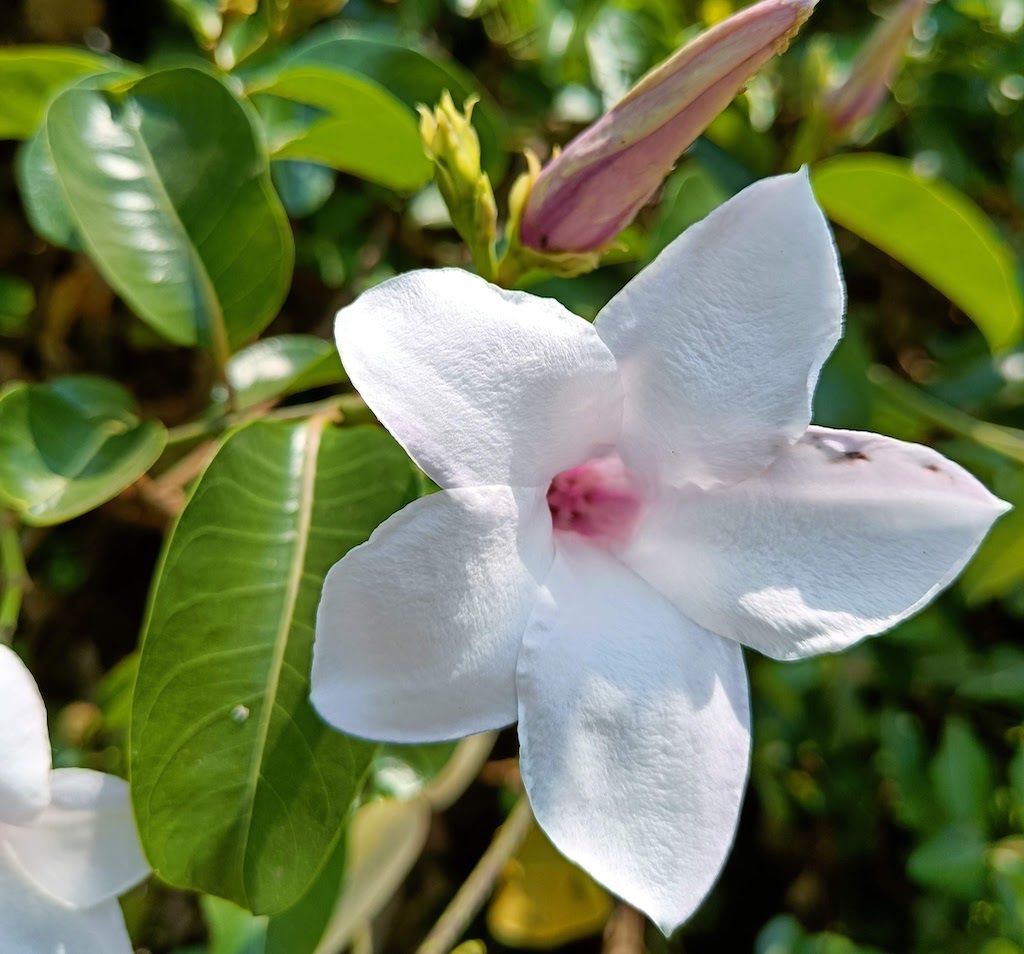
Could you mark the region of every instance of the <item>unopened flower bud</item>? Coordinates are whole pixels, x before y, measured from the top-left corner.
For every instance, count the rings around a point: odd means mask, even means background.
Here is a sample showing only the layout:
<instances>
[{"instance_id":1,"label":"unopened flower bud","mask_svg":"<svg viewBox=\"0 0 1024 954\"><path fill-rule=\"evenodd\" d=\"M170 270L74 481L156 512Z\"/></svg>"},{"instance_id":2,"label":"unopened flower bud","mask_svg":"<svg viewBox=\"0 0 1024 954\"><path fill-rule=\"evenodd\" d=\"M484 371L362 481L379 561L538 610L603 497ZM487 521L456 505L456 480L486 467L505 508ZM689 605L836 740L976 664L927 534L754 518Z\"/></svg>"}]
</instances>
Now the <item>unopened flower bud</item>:
<instances>
[{"instance_id":1,"label":"unopened flower bud","mask_svg":"<svg viewBox=\"0 0 1024 954\"><path fill-rule=\"evenodd\" d=\"M467 244L486 278L493 272L493 245L496 233L497 210L489 178L482 170L479 139L471 123L472 110L477 100L468 98L462 111L456 107L449 93L445 91L438 106L432 111L423 106L419 106L421 135L426 154L434 164L436 182L449 210L453 225Z\"/></svg>"},{"instance_id":2,"label":"unopened flower bud","mask_svg":"<svg viewBox=\"0 0 1024 954\"><path fill-rule=\"evenodd\" d=\"M608 244L635 216L641 207L648 201L683 152L771 58L782 52L813 10L817 0L763 0L710 28L644 77L620 102L574 140L544 168L527 199L519 231L522 246L538 251L594 251Z\"/></svg>"},{"instance_id":3,"label":"unopened flower bud","mask_svg":"<svg viewBox=\"0 0 1024 954\"><path fill-rule=\"evenodd\" d=\"M889 17L879 22L855 61L846 79L825 97L822 105L824 114L830 126L836 131L844 131L872 115L883 101L903 59L906 46L913 34L915 25L932 0L901 0Z\"/></svg>"}]
</instances>

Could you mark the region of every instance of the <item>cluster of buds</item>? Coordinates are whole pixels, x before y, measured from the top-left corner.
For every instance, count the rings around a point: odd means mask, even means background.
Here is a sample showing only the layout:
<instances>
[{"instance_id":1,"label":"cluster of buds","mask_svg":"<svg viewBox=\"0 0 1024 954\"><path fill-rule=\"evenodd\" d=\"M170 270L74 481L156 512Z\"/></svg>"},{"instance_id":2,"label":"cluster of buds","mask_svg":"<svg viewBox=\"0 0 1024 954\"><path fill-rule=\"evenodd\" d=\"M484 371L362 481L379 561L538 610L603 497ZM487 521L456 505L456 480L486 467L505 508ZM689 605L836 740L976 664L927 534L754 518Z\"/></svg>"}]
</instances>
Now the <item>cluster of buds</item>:
<instances>
[{"instance_id":1,"label":"cluster of buds","mask_svg":"<svg viewBox=\"0 0 1024 954\"><path fill-rule=\"evenodd\" d=\"M490 182L480 166L479 142L470 123L472 100L461 113L446 93L434 112L421 107L423 143L435 166L435 176L456 228L468 244L480 273L507 285L534 268L567 277L594 269L617 237L655 193L680 156L774 56L782 53L813 11L818 0L762 0L709 28L640 80L632 90L544 165L528 152L528 168L511 189L505 251L500 266L495 259L496 210ZM812 119L818 140L842 135L877 110L897 70L917 20L932 0L900 0L893 14L877 27L845 80L823 97Z\"/></svg>"},{"instance_id":2,"label":"cluster of buds","mask_svg":"<svg viewBox=\"0 0 1024 954\"><path fill-rule=\"evenodd\" d=\"M434 165L434 179L449 210L453 225L468 246L480 274L491 279L496 275L495 241L497 228L497 209L489 177L482 169L479 139L471 123L472 110L477 100L471 97L460 112L450 95L446 90L435 110L419 107L421 136L426 153Z\"/></svg>"}]
</instances>

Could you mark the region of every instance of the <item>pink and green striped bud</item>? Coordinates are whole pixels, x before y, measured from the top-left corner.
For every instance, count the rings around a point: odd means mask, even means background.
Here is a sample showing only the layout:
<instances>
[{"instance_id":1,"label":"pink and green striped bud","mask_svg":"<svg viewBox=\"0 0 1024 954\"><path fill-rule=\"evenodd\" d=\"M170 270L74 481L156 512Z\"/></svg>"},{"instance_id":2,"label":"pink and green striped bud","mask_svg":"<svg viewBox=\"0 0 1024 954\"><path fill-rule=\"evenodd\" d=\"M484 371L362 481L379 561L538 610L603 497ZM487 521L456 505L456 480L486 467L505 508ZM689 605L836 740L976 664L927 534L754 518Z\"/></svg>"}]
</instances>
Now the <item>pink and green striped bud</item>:
<instances>
[{"instance_id":1,"label":"pink and green striped bud","mask_svg":"<svg viewBox=\"0 0 1024 954\"><path fill-rule=\"evenodd\" d=\"M901 0L888 18L880 21L857 57L846 79L824 97L822 107L825 118L834 131L843 132L872 116L884 100L902 62L907 44L913 36L915 25L933 0Z\"/></svg>"},{"instance_id":2,"label":"pink and green striped bud","mask_svg":"<svg viewBox=\"0 0 1024 954\"><path fill-rule=\"evenodd\" d=\"M817 0L762 0L707 30L641 79L639 83L600 119L570 142L542 171L527 199L519 227L519 240L524 247L543 253L561 251L593 251L609 243L651 198L680 155L725 108L764 65L786 47L813 10Z\"/></svg>"}]
</instances>

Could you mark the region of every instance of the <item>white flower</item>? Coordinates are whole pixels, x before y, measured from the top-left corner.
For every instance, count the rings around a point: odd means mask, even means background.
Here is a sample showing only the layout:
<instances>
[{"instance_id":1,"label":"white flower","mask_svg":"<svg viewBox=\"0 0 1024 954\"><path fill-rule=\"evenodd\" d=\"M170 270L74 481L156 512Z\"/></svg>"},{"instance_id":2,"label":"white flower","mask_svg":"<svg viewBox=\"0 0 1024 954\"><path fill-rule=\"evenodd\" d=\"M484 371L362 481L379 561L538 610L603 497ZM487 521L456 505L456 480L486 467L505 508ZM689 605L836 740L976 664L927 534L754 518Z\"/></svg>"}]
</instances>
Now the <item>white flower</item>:
<instances>
[{"instance_id":1,"label":"white flower","mask_svg":"<svg viewBox=\"0 0 1024 954\"><path fill-rule=\"evenodd\" d=\"M5 954L130 954L133 950L116 897L148 875L149 869L141 853L130 808L127 783L116 777L85 769L52 769L45 710L32 676L12 650L0 644L0 936Z\"/></svg>"},{"instance_id":2,"label":"white flower","mask_svg":"<svg viewBox=\"0 0 1024 954\"><path fill-rule=\"evenodd\" d=\"M927 448L872 434L809 427L812 391L820 368L840 336L844 295L834 244L804 173L759 182L690 229L617 296L591 325L549 300L501 290L459 270L417 271L386 282L338 314L336 333L344 364L365 401L443 491L412 502L334 567L327 579L318 616L312 676L314 705L332 725L359 736L405 742L445 740L519 721L522 777L538 820L558 849L669 932L693 912L714 882L731 844L747 776L750 724L743 644L781 660L840 650L909 616L954 579L1005 506L964 470Z\"/></svg>"}]
</instances>

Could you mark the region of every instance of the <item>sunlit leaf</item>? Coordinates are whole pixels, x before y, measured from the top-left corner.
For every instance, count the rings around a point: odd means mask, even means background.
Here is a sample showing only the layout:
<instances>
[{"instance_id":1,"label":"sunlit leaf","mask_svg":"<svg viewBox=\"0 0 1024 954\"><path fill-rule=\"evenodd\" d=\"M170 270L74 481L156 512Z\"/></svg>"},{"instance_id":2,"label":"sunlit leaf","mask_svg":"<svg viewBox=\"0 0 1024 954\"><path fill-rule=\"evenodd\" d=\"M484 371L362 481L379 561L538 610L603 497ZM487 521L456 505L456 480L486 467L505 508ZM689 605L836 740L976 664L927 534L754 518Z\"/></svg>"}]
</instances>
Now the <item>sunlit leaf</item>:
<instances>
[{"instance_id":1,"label":"sunlit leaf","mask_svg":"<svg viewBox=\"0 0 1024 954\"><path fill-rule=\"evenodd\" d=\"M59 523L89 511L112 498L146 472L160 455L167 441L166 429L157 421L139 421L133 397L111 380L88 376L71 376L43 384L15 385L0 395L0 503L18 512L24 522L38 526Z\"/></svg>"},{"instance_id":2,"label":"sunlit leaf","mask_svg":"<svg viewBox=\"0 0 1024 954\"><path fill-rule=\"evenodd\" d=\"M255 916L233 904L217 897L203 896L200 900L200 905L210 933L210 941L206 954L264 954L264 938L266 930L266 919Z\"/></svg>"},{"instance_id":3,"label":"sunlit leaf","mask_svg":"<svg viewBox=\"0 0 1024 954\"><path fill-rule=\"evenodd\" d=\"M602 931L615 905L610 895L583 871L560 855L538 826L533 824L516 853L505 867L500 885L488 909L487 922L490 933L504 946L514 948L545 949L558 947Z\"/></svg>"},{"instance_id":4,"label":"sunlit leaf","mask_svg":"<svg viewBox=\"0 0 1024 954\"><path fill-rule=\"evenodd\" d=\"M293 334L265 338L240 351L232 357L227 369L228 379L235 393L236 406L244 409L271 399L326 385L341 383L346 379L335 344L310 335Z\"/></svg>"},{"instance_id":5,"label":"sunlit leaf","mask_svg":"<svg viewBox=\"0 0 1024 954\"><path fill-rule=\"evenodd\" d=\"M314 617L323 580L329 567L411 497L412 475L403 451L377 428L340 430L316 418L295 423L256 422L231 434L198 483L168 543L157 577L145 630L132 719L131 762L135 813L148 859L164 881L220 895L256 913L277 913L298 902L334 846L376 748L333 731L314 712L308 700Z\"/></svg>"},{"instance_id":6,"label":"sunlit leaf","mask_svg":"<svg viewBox=\"0 0 1024 954\"><path fill-rule=\"evenodd\" d=\"M909 162L880 154L843 155L821 162L813 170L814 189L819 200L832 220L889 254L942 292L974 321L994 351L1020 342L1024 328L1024 301L1015 272L1016 264L1011 250L982 211L965 195L944 182L916 177Z\"/></svg>"},{"instance_id":7,"label":"sunlit leaf","mask_svg":"<svg viewBox=\"0 0 1024 954\"><path fill-rule=\"evenodd\" d=\"M460 106L471 95L482 97L473 114L473 124L480 138L483 167L495 181L499 181L507 168L508 156L505 147L507 132L501 112L467 72L455 62L435 59L409 46L376 37L343 34L332 25L317 31L288 55L288 65L320 66L359 74L371 80L405 103L411 112L419 104L435 105L446 89Z\"/></svg>"},{"instance_id":8,"label":"sunlit leaf","mask_svg":"<svg viewBox=\"0 0 1024 954\"><path fill-rule=\"evenodd\" d=\"M45 130L58 180L83 244L109 283L145 321L175 343L209 346L222 355L258 332L274 317L290 284L293 253L291 230L270 180L268 162L247 110L218 80L199 70L187 68L158 72L136 83L124 94L75 87L62 93L48 109Z\"/></svg>"},{"instance_id":9,"label":"sunlit leaf","mask_svg":"<svg viewBox=\"0 0 1024 954\"><path fill-rule=\"evenodd\" d=\"M104 72L116 65L116 61L84 50L44 46L16 46L0 50L0 138L26 138L33 135L42 120L47 104L63 88L86 76Z\"/></svg>"},{"instance_id":10,"label":"sunlit leaf","mask_svg":"<svg viewBox=\"0 0 1024 954\"><path fill-rule=\"evenodd\" d=\"M280 71L268 82L252 90L315 107L324 115L298 128L272 130L271 148L275 158L313 160L399 190L410 191L423 186L431 177L431 166L422 148L418 125L414 114L388 91L362 75L331 67L312 65L292 65Z\"/></svg>"}]
</instances>

